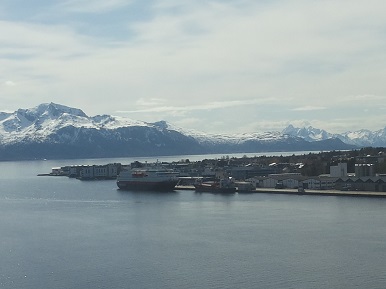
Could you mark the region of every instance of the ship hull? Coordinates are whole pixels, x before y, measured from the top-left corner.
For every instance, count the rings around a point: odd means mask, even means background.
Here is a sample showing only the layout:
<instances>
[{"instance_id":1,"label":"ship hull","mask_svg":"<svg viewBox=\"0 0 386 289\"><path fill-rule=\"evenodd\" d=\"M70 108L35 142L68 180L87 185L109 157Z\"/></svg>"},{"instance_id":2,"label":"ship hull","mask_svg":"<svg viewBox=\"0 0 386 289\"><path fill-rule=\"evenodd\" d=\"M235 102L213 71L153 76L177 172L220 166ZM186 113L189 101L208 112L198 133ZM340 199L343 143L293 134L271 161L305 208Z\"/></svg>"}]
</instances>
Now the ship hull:
<instances>
[{"instance_id":1,"label":"ship hull","mask_svg":"<svg viewBox=\"0 0 386 289\"><path fill-rule=\"evenodd\" d=\"M236 192L236 188L232 187L230 188L226 188L214 187L202 185L196 185L195 187L195 191L198 192L205 192L223 194L231 194Z\"/></svg>"},{"instance_id":2,"label":"ship hull","mask_svg":"<svg viewBox=\"0 0 386 289\"><path fill-rule=\"evenodd\" d=\"M174 190L176 185L177 185L178 180L174 181L168 180L170 181L153 181L155 182L149 181L127 181L121 180L123 181L117 181L117 185L120 189L125 190L139 190L166 191L170 191Z\"/></svg>"}]
</instances>

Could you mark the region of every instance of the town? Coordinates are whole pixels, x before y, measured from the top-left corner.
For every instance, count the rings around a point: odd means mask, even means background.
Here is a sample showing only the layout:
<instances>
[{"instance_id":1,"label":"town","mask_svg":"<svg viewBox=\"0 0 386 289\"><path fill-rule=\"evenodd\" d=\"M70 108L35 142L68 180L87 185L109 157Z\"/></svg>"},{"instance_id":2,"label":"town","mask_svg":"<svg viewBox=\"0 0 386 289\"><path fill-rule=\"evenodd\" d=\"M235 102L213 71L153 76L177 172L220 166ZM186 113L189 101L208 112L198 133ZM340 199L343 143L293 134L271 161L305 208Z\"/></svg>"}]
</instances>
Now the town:
<instances>
[{"instance_id":1,"label":"town","mask_svg":"<svg viewBox=\"0 0 386 289\"><path fill-rule=\"evenodd\" d=\"M165 168L179 172L181 185L190 185L192 180L199 178L208 178L217 179L232 177L239 185L254 189L292 189L321 190L360 191L386 192L386 148L364 148L359 150L322 152L288 156L263 156L249 157L245 156L240 158L225 156L218 159L207 159L192 162L188 159L183 159L171 162L153 163L141 163L137 161L127 165L119 163L113 163L102 165L83 165L65 166L52 168L51 173L43 175L60 176L65 176L82 180L109 179L116 179L121 170L144 166L148 167L161 165Z\"/></svg>"}]
</instances>

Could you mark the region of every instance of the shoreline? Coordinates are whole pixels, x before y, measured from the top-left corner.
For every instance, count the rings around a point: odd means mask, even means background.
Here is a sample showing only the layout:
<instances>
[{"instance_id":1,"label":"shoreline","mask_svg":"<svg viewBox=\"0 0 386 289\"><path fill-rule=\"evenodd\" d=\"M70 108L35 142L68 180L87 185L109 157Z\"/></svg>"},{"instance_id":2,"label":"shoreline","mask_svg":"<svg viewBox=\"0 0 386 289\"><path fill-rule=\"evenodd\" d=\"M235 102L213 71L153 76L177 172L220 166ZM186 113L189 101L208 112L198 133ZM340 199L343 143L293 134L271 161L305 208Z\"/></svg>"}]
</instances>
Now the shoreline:
<instances>
[{"instance_id":1,"label":"shoreline","mask_svg":"<svg viewBox=\"0 0 386 289\"><path fill-rule=\"evenodd\" d=\"M303 192L299 192L295 189L285 189L263 188L256 188L256 190L246 191L240 191L236 190L237 193L242 194L254 194L258 193L265 194L276 194L297 195L332 196L358 197L367 197L386 198L386 192L362 191L350 191L328 190L306 190ZM175 190L195 190L194 186L176 186Z\"/></svg>"}]
</instances>

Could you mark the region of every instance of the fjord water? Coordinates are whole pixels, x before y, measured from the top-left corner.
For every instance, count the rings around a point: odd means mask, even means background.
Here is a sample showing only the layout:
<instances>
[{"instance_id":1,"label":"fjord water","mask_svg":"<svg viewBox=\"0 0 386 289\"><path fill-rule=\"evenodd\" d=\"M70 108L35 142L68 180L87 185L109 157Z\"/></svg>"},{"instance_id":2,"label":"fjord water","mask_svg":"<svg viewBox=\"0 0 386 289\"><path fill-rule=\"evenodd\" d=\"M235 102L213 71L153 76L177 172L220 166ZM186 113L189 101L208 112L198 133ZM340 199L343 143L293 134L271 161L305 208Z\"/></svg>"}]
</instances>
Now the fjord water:
<instances>
[{"instance_id":1,"label":"fjord water","mask_svg":"<svg viewBox=\"0 0 386 289\"><path fill-rule=\"evenodd\" d=\"M64 177L37 177L38 173L50 172L51 167L66 164L61 161L31 161L27 162L4 162L0 164L0 288L238 288L319 288L385 288L386 280L386 203L386 199L368 198L273 195L265 194L236 194L232 195L200 194L190 191L176 191L167 193L147 192L128 192L117 190L115 181L81 181Z\"/></svg>"}]
</instances>

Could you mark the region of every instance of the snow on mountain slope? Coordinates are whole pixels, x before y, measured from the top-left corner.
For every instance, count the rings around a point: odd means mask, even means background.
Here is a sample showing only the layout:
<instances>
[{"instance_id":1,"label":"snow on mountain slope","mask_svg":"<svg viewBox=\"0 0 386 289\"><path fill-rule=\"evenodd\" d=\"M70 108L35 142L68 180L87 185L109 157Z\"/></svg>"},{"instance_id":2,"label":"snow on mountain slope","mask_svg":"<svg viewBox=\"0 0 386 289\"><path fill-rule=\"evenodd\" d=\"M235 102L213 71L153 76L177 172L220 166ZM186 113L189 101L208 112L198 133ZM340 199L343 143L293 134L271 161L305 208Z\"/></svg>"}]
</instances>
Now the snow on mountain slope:
<instances>
[{"instance_id":1,"label":"snow on mountain slope","mask_svg":"<svg viewBox=\"0 0 386 289\"><path fill-rule=\"evenodd\" d=\"M301 137L306 140L309 141L316 141L330 139L330 138L334 138L334 135L327 132L327 131L320 129L315 128L311 126L299 128L296 128L292 125L290 125L282 131L283 134L287 134L289 135Z\"/></svg>"},{"instance_id":2,"label":"snow on mountain slope","mask_svg":"<svg viewBox=\"0 0 386 289\"><path fill-rule=\"evenodd\" d=\"M106 115L99 115L95 116L90 118L90 119L95 127L109 129L114 129L122 127L135 126L149 126L149 124L145 122L141 121L134 120L127 118L114 116Z\"/></svg>"},{"instance_id":3,"label":"snow on mountain slope","mask_svg":"<svg viewBox=\"0 0 386 289\"><path fill-rule=\"evenodd\" d=\"M71 108L63 105L51 103L44 103L46 104L41 104L36 107L29 109L24 110L20 109L19 111L24 111L28 114L37 117L56 118L61 115L63 114L67 114L80 117L87 117L87 116L82 110L75 108Z\"/></svg>"},{"instance_id":4,"label":"snow on mountain slope","mask_svg":"<svg viewBox=\"0 0 386 289\"><path fill-rule=\"evenodd\" d=\"M324 140L309 142L296 135L284 134L280 132L250 133L244 133L232 135L222 134L210 134L179 128L164 121L150 123L107 115L87 116L82 110L52 103L46 103L30 109L20 109L12 113L0 112L0 160L29 159L58 158L112 157L125 156L172 155L195 154L284 151L320 150L349 149L353 147L344 144L339 140ZM322 138L327 134L320 132L314 134L313 139Z\"/></svg>"},{"instance_id":5,"label":"snow on mountain slope","mask_svg":"<svg viewBox=\"0 0 386 289\"><path fill-rule=\"evenodd\" d=\"M7 118L11 115L11 113L1 112L0 113L0 121L1 121Z\"/></svg>"},{"instance_id":6,"label":"snow on mountain slope","mask_svg":"<svg viewBox=\"0 0 386 289\"><path fill-rule=\"evenodd\" d=\"M65 126L72 125L88 125L88 119L84 112L78 109L74 109L51 103L49 104L42 104L31 109L20 109L9 115L0 121L0 130L1 140L3 144L16 143L23 140L34 140L38 141L43 139L52 133Z\"/></svg>"},{"instance_id":7,"label":"snow on mountain slope","mask_svg":"<svg viewBox=\"0 0 386 289\"><path fill-rule=\"evenodd\" d=\"M184 135L191 137L197 140L201 144L238 144L253 140L264 141L268 142L273 141L281 140L287 138L284 136L279 132L273 132L251 133L244 133L229 135L231 134L211 134L194 130L190 130L181 128L165 122L162 122L164 128L175 131L179 132Z\"/></svg>"},{"instance_id":8,"label":"snow on mountain slope","mask_svg":"<svg viewBox=\"0 0 386 289\"><path fill-rule=\"evenodd\" d=\"M0 145L7 145L22 143L42 143L50 140L61 143L78 141L74 138L81 129L83 138L90 137L91 133L99 131L102 138L109 139L116 137L120 139L133 139L132 130L136 129L136 139L140 135L138 129L143 128L142 132L147 129L151 130L160 137L165 137L176 142L182 142L181 137L190 142L203 146L213 148L217 146L228 147L251 148L257 144L267 146L280 143L283 148L287 144L293 146L297 143L300 147L302 140L312 143L337 138L347 144L362 146L386 146L386 128L375 132L364 130L339 134L331 134L324 130L315 128L311 126L299 128L290 125L281 132L275 132L228 134L211 134L180 128L163 121L152 123L134 120L127 118L107 115L87 116L82 110L53 103L45 103L30 109L20 109L12 113L0 112ZM119 128L125 128L124 137L121 130L116 134ZM144 132L142 138L147 138ZM159 140L145 140L149 142Z\"/></svg>"},{"instance_id":9,"label":"snow on mountain slope","mask_svg":"<svg viewBox=\"0 0 386 289\"><path fill-rule=\"evenodd\" d=\"M352 132L351 131L338 134L333 134L321 129L313 128L312 126L300 128L297 128L291 125L290 125L282 131L283 134L287 134L293 136L297 136L302 138L308 141L312 141L325 140L333 138L337 138L347 144L354 145L362 147L367 146L386 146L386 128L376 131L372 131L364 129Z\"/></svg>"},{"instance_id":10,"label":"snow on mountain slope","mask_svg":"<svg viewBox=\"0 0 386 289\"><path fill-rule=\"evenodd\" d=\"M72 108L57 104L51 103L46 103L30 109L20 109L12 113L0 113L0 142L3 144L10 144L22 141L32 141L41 142L45 140L48 136L53 134L63 128L71 126L76 128L115 129L120 127L135 126L149 126L144 122L131 120L127 118L114 117L106 115L101 116L89 117L80 109Z\"/></svg>"},{"instance_id":11,"label":"snow on mountain slope","mask_svg":"<svg viewBox=\"0 0 386 289\"><path fill-rule=\"evenodd\" d=\"M373 132L373 131L368 130L364 129L357 131L351 132L347 132L340 135L341 140L348 143L353 144L360 146L386 146L386 127L383 129L381 129Z\"/></svg>"},{"instance_id":12,"label":"snow on mountain slope","mask_svg":"<svg viewBox=\"0 0 386 289\"><path fill-rule=\"evenodd\" d=\"M317 131L312 134L312 137L305 138L306 134L310 134L311 126L308 131L296 129L291 126L286 129L287 133L273 132L229 134L210 134L197 131L180 128L164 121L149 123L126 118L107 115L99 115L92 117L87 116L82 110L53 103L46 103L30 109L20 109L12 113L0 113L0 142L3 144L9 144L21 142L43 142L50 136L67 127L95 129L96 130L114 130L119 128L138 127L142 127L155 128L160 131L174 131L193 139L201 145L213 146L218 145L237 145L252 142L268 143L273 142L286 142L289 136L297 137L301 137L307 140L320 140L327 135L324 131ZM61 141L69 140L71 135L64 135L55 137Z\"/></svg>"},{"instance_id":13,"label":"snow on mountain slope","mask_svg":"<svg viewBox=\"0 0 386 289\"><path fill-rule=\"evenodd\" d=\"M243 133L231 135L225 134L213 134L197 133L197 132L191 135L201 143L211 143L215 144L220 143L224 143L239 144L244 143L248 141L259 141L266 142L282 140L286 137L279 132L274 132L252 133Z\"/></svg>"}]
</instances>

